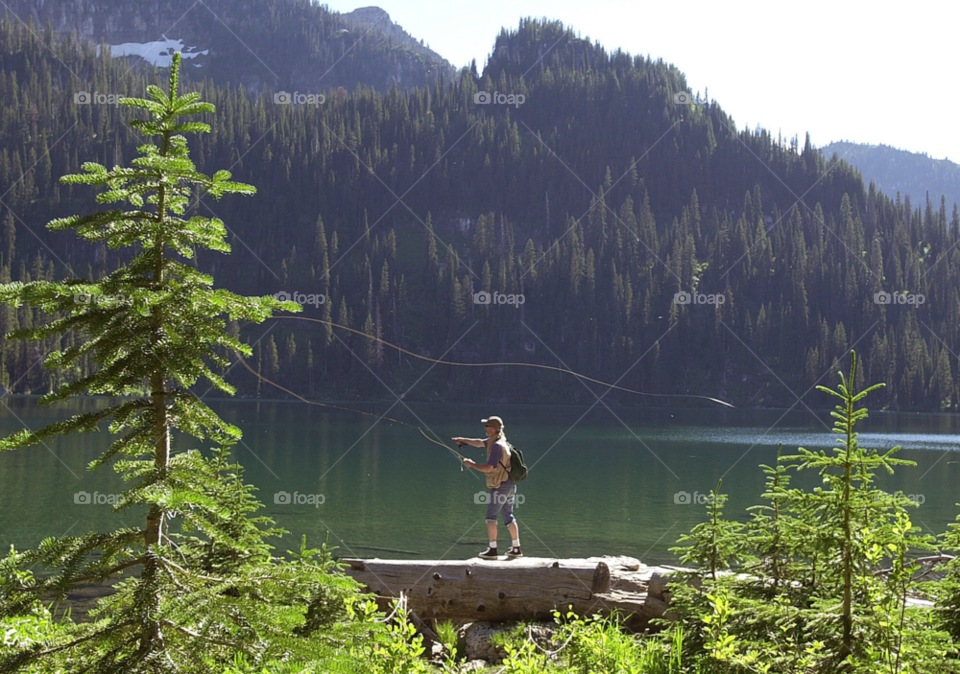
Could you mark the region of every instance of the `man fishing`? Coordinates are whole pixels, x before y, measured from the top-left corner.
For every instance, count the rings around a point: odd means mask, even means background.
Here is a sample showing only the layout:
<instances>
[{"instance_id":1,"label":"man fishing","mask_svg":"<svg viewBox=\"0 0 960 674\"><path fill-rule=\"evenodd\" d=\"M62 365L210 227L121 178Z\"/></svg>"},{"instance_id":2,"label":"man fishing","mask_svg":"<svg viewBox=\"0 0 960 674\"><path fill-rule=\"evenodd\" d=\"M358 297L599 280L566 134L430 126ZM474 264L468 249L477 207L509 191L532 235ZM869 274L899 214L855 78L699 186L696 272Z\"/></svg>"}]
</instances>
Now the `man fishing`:
<instances>
[{"instance_id":1,"label":"man fishing","mask_svg":"<svg viewBox=\"0 0 960 674\"><path fill-rule=\"evenodd\" d=\"M485 518L488 534L489 548L478 555L484 559L498 559L498 550L497 515L502 513L502 518L512 537L512 546L507 555L508 559L522 557L517 523L513 514L513 510L517 486L509 477L511 453L504 432L504 425L502 419L496 415L481 420L485 427L487 437L483 439L472 439L459 437L451 438L458 444L479 447L486 447L487 458L485 464L480 464L470 459L464 459L464 465L486 474L486 485L490 489Z\"/></svg>"}]
</instances>

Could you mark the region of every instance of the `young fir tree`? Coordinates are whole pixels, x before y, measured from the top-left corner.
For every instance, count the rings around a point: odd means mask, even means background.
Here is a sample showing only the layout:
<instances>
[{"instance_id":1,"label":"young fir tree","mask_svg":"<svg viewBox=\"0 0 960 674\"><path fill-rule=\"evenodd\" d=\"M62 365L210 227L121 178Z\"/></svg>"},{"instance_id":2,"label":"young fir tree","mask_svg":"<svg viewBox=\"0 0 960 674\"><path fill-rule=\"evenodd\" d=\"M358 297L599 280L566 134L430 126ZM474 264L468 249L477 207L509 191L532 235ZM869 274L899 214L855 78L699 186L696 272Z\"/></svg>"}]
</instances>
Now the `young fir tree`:
<instances>
[{"instance_id":1,"label":"young fir tree","mask_svg":"<svg viewBox=\"0 0 960 674\"><path fill-rule=\"evenodd\" d=\"M798 470L817 469L825 486L809 493L795 512L806 522L807 534L797 552L803 558L820 560L821 567L809 589L809 601L798 617L809 639L818 640L822 645L819 667L828 671L851 671L882 666L885 671L925 671L952 649L945 634L934 629L927 611L908 610L908 595L919 567L907 558L910 551L934 549L932 536L924 535L911 523L907 508L917 505L899 494L890 494L875 486L876 474L882 470L892 475L897 465L915 466L914 462L894 457L900 447L881 452L861 446L855 428L869 413L858 404L882 383L863 388L858 385L858 359L851 350L849 377L840 372L840 383L835 390L820 386L816 388L840 400L832 413L837 444L832 452L799 449L800 454L783 460L795 462Z\"/></svg>"},{"instance_id":2,"label":"young fir tree","mask_svg":"<svg viewBox=\"0 0 960 674\"><path fill-rule=\"evenodd\" d=\"M679 555L682 563L694 565L708 574L709 578L715 581L719 572L727 570L741 558L741 547L738 543L744 526L740 523L723 519L723 508L729 496L720 492L722 479L708 499L706 507L709 520L693 527L690 534L684 534L677 541L682 543L691 542L688 546L671 548L671 551Z\"/></svg>"},{"instance_id":3,"label":"young fir tree","mask_svg":"<svg viewBox=\"0 0 960 674\"><path fill-rule=\"evenodd\" d=\"M682 632L684 649L692 655L698 655L706 650L709 637L704 626L709 619L711 594L722 590L734 577L729 572L732 566L742 561L744 549L742 542L744 528L741 523L725 519L722 512L729 496L720 492L722 479L706 501L706 521L695 525L688 534L683 534L677 541L684 544L670 549L689 570L673 574L670 585L671 606L675 618L654 620L660 625L668 628L669 639Z\"/></svg>"},{"instance_id":4,"label":"young fir tree","mask_svg":"<svg viewBox=\"0 0 960 674\"><path fill-rule=\"evenodd\" d=\"M792 494L788 488L790 477L782 459L782 443L778 448L775 466L760 465L767 477L766 489L762 497L770 501L770 505L751 506L747 510L752 512L752 519L747 526L748 538L748 545L757 552L756 563L746 565L745 570L769 581L769 587L773 594L777 592L785 576L790 575L786 568L793 556L791 546L795 541L792 529L795 524L788 510Z\"/></svg>"},{"instance_id":5,"label":"young fir tree","mask_svg":"<svg viewBox=\"0 0 960 674\"><path fill-rule=\"evenodd\" d=\"M849 379L840 372L841 381L836 391L820 385L816 388L841 400L831 415L835 420L833 432L838 434L838 444L832 453L799 449L800 455L786 458L800 461L798 469L817 469L829 489L816 491L816 510L829 525L831 547L835 552L833 567L837 573L836 584L841 596L839 609L840 637L835 653L840 661L859 650L854 625L859 580L873 571L866 553L867 532L875 539L888 527L885 516L890 505L885 493L873 487L874 473L882 469L892 474L894 465L916 465L909 461L892 457L900 448L895 447L882 454L861 447L854 429L857 423L868 416L867 410L856 405L872 391L882 388L883 384L876 384L858 392L855 386L857 361L852 351Z\"/></svg>"},{"instance_id":6,"label":"young fir tree","mask_svg":"<svg viewBox=\"0 0 960 674\"><path fill-rule=\"evenodd\" d=\"M945 631L938 630L928 610L910 608L908 598L916 588L919 565L909 557L912 552L932 548L932 540L911 523L907 508L914 504L900 494L890 494L874 486L876 472L914 463L894 457L897 447L883 453L860 446L855 428L868 412L857 405L878 386L857 388L857 357L852 351L849 378L841 372L838 389L818 388L841 399L833 413L837 445L832 451L812 451L800 448L797 456L777 456L776 467L765 467L767 506L751 508L754 517L744 529L721 519L716 496L708 508L709 519L681 539L691 545L676 549L684 563L696 565L698 573L678 575L680 582L671 584L671 608L680 618L670 632L684 631L684 648L694 653L723 637L726 665L745 667L746 671L793 672L902 672L957 671L942 664L955 650ZM808 491L790 487L786 467L818 470L824 486ZM953 618L948 595L940 617L948 629ZM746 667L755 658L765 669Z\"/></svg>"},{"instance_id":7,"label":"young fir tree","mask_svg":"<svg viewBox=\"0 0 960 674\"><path fill-rule=\"evenodd\" d=\"M298 310L298 305L266 297L250 298L213 288L213 279L184 262L199 248L228 253L224 225L217 218L183 217L195 188L217 198L227 194L254 194L254 187L232 181L225 170L208 177L194 170L184 133L210 131L205 123L180 121L182 117L214 111L197 93L178 94L179 53L174 56L168 92L150 85L147 99L124 99L121 104L146 112L149 119L135 119L130 126L158 143L145 143L130 167L105 168L92 162L83 165L84 174L64 176L61 182L105 188L97 197L99 204L128 203L129 210L114 209L51 221L50 230L72 230L86 241L135 250L133 259L96 283L80 278L7 284L0 289L0 302L31 305L56 318L10 336L39 341L72 333L85 338L46 357L47 367L69 369L88 356L96 365L95 371L65 384L42 399L43 405L85 394L121 397L122 401L104 410L77 415L34 432L24 430L0 441L2 451L23 447L77 431L90 433L109 420L109 431L120 436L89 468L111 464L131 486L123 492L115 509L146 508L144 526L44 540L36 551L12 552L0 565L0 621L36 610L40 598L62 601L75 584L128 575L94 613L97 622L65 626L34 642L0 650L0 671L218 672L239 653L254 664L268 658L288 659L313 654L323 641L304 637L347 613L343 599L355 591L351 580L328 574L330 559L315 561L306 552L291 564L273 557L265 539L282 531L267 528L273 521L248 515L259 507L239 468L227 462L228 447L240 437L240 430L222 420L189 389L202 378L227 394L234 391L212 368L227 366L226 353L250 354L250 348L228 333L226 319L261 322L275 309ZM211 459L196 450L174 451L173 432L221 446ZM52 575L35 578L23 568L46 567Z\"/></svg>"}]
</instances>

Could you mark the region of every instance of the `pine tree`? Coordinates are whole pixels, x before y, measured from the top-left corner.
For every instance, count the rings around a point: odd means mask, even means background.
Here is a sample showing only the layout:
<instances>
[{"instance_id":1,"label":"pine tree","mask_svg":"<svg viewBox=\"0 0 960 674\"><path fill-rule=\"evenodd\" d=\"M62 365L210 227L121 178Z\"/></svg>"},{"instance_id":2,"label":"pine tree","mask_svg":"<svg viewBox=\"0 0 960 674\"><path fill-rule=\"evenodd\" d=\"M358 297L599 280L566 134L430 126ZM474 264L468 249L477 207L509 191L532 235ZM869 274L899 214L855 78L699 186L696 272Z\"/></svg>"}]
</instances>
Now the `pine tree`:
<instances>
[{"instance_id":1,"label":"pine tree","mask_svg":"<svg viewBox=\"0 0 960 674\"><path fill-rule=\"evenodd\" d=\"M2 228L3 257L0 261L0 266L4 265L11 266L13 262L15 251L16 231L15 224L12 212L8 210L4 218Z\"/></svg>"},{"instance_id":2,"label":"pine tree","mask_svg":"<svg viewBox=\"0 0 960 674\"><path fill-rule=\"evenodd\" d=\"M278 349L273 335L270 334L263 347L264 353L263 361L264 373L267 379L273 379L277 377L280 369L280 362Z\"/></svg>"},{"instance_id":3,"label":"pine tree","mask_svg":"<svg viewBox=\"0 0 960 674\"><path fill-rule=\"evenodd\" d=\"M870 645L858 640L853 627L856 614L868 610L870 606L857 606L865 598L860 579L870 574L870 545L878 545L882 549L896 540L888 520L890 509L894 516L905 511L900 503L889 499L887 494L873 487L874 474L881 469L891 473L896 465L916 465L913 461L894 458L899 446L882 453L860 447L855 425L867 417L867 410L856 405L870 393L884 386L879 383L857 391L857 356L850 351L851 362L849 376L839 373L841 381L836 390L821 386L816 388L841 400L832 413L838 443L832 454L799 448L800 455L784 458L788 461L798 461L798 470L814 469L819 472L827 488L816 492L810 498L810 503L827 527L828 547L839 552L833 572L837 576L833 585L839 595L825 598L824 604L834 607L827 610L840 620L839 642L831 646L836 663L865 652ZM919 547L925 543L919 537L913 536L912 544ZM836 612L836 599L841 602Z\"/></svg>"},{"instance_id":4,"label":"pine tree","mask_svg":"<svg viewBox=\"0 0 960 674\"><path fill-rule=\"evenodd\" d=\"M227 461L227 448L240 438L240 430L222 420L189 389L202 378L226 394L234 390L210 366L226 367L228 351L250 355L250 348L228 333L224 317L261 323L276 309L297 310L298 306L269 297L251 298L212 288L213 280L182 261L201 249L229 253L224 224L216 218L183 217L194 186L217 198L229 194L253 194L254 187L231 181L226 170L207 177L194 169L183 133L209 131L208 125L179 118L215 110L196 93L178 94L179 52L173 59L168 92L150 85L147 99L124 99L122 104L149 114L129 125L159 143L144 142L130 168L83 164L83 174L62 177L63 184L102 187L98 203L128 202L130 210L113 209L52 221L51 231L72 230L85 240L135 250L136 256L97 283L81 278L6 284L0 291L0 302L37 307L54 319L10 335L22 339L41 340L73 330L86 340L47 356L46 366L66 370L88 355L98 367L43 397L43 405L90 393L124 398L106 409L77 415L37 431L21 430L0 442L0 449L11 450L75 432L95 432L104 421L119 438L91 464L91 470L110 464L132 485L120 495L116 509L139 505L148 509L143 527L46 539L35 551L12 552L0 565L0 618L31 612L47 594L60 602L77 583L103 580L134 571L96 611L99 620L58 630L32 646L4 650L0 671L11 672L33 665L44 671L150 672L220 672L237 652L253 659L292 657L307 644L290 633L319 598L350 592L349 583L325 581L327 568L308 559L295 565L277 564L265 539L282 532L267 527L271 520L247 516L259 506L242 480L242 470ZM197 449L174 452L170 441L175 431L221 446L211 459ZM22 570L38 565L53 572L37 579Z\"/></svg>"}]
</instances>

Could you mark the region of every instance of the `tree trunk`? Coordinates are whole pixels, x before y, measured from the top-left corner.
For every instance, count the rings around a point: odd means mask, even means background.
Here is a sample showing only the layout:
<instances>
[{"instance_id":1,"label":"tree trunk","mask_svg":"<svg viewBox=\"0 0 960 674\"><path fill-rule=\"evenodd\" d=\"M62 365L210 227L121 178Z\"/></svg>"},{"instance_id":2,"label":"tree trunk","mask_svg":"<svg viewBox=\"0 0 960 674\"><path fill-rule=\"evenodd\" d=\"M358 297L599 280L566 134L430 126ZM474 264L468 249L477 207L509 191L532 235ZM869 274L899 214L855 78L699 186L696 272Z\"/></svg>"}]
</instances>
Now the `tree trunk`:
<instances>
[{"instance_id":1,"label":"tree trunk","mask_svg":"<svg viewBox=\"0 0 960 674\"><path fill-rule=\"evenodd\" d=\"M457 561L353 559L341 560L350 566L344 571L377 595L382 609L402 592L408 597L408 608L425 620L488 621L531 619L551 619L554 608L565 613L569 607L579 615L608 614L616 610L630 617L626 624L633 629L643 629L651 618L662 616L667 607L665 576L677 567L649 567L630 557L595 557L585 559L523 558L504 561L474 559Z\"/></svg>"}]
</instances>

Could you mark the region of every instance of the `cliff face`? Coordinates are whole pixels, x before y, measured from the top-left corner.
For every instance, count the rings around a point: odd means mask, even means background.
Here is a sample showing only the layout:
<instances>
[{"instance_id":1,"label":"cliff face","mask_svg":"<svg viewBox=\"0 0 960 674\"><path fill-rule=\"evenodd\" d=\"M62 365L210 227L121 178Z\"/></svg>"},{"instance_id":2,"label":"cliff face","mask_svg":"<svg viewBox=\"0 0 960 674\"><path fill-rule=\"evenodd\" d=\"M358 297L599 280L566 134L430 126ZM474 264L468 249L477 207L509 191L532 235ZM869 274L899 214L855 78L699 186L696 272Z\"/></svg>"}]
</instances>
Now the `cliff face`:
<instances>
[{"instance_id":1,"label":"cliff face","mask_svg":"<svg viewBox=\"0 0 960 674\"><path fill-rule=\"evenodd\" d=\"M394 44L411 50L429 60L444 61L443 57L435 52L405 31L400 25L392 21L386 11L378 7L364 7L340 15L347 24L365 30L369 29L382 34Z\"/></svg>"},{"instance_id":2,"label":"cliff face","mask_svg":"<svg viewBox=\"0 0 960 674\"><path fill-rule=\"evenodd\" d=\"M252 92L265 89L309 91L325 90L342 86L350 91L359 83L386 91L391 85L418 86L432 83L438 74L451 75L454 67L393 23L384 10L369 6L341 16L306 0L73 0L7 0L8 11L25 23L32 21L39 30L49 24L57 34L75 32L84 39L115 45L127 43L151 43L165 39L181 40L188 51L210 51L190 61L204 76L242 86Z\"/></svg>"},{"instance_id":3,"label":"cliff face","mask_svg":"<svg viewBox=\"0 0 960 674\"><path fill-rule=\"evenodd\" d=\"M11 0L7 6L25 23L31 17L36 25L43 27L49 22L57 33L75 32L89 39L111 43L146 41L159 38L163 32L180 33L190 30L196 22L187 18L188 13L205 11L202 5L186 0L149 1L120 0Z\"/></svg>"}]
</instances>

